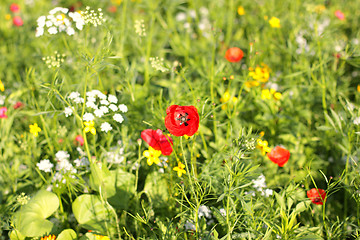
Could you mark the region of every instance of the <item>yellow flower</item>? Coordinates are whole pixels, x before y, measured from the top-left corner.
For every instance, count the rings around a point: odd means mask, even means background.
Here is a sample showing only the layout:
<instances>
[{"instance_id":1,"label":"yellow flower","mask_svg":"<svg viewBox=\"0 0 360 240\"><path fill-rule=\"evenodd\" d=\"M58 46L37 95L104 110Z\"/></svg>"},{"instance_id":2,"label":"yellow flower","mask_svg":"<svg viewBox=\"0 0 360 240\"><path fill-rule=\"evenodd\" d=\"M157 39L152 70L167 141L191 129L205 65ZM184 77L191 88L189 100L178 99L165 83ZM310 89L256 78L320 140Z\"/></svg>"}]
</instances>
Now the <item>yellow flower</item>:
<instances>
[{"instance_id":1,"label":"yellow flower","mask_svg":"<svg viewBox=\"0 0 360 240\"><path fill-rule=\"evenodd\" d=\"M231 99L234 104L237 100L237 97L231 97L230 93L227 91L226 91L223 96L224 97L220 98L220 102L225 103L226 103ZM228 104L224 104L223 106L222 104L222 109L224 110L226 109ZM232 107L232 105L229 106Z\"/></svg>"},{"instance_id":2,"label":"yellow flower","mask_svg":"<svg viewBox=\"0 0 360 240\"><path fill-rule=\"evenodd\" d=\"M123 0L111 0L111 3L116 5L120 5L122 1Z\"/></svg>"},{"instance_id":3,"label":"yellow flower","mask_svg":"<svg viewBox=\"0 0 360 240\"><path fill-rule=\"evenodd\" d=\"M252 77L254 81L262 82L264 83L268 81L270 74L271 69L265 64L263 63L260 65L263 67L257 66L255 69L255 71L253 68L249 68L249 73L248 75ZM252 86L258 86L259 84L258 82L257 85L251 83Z\"/></svg>"},{"instance_id":4,"label":"yellow flower","mask_svg":"<svg viewBox=\"0 0 360 240\"><path fill-rule=\"evenodd\" d=\"M5 88L1 80L0 81L0 91L2 91L2 93L5 89Z\"/></svg>"},{"instance_id":5,"label":"yellow flower","mask_svg":"<svg viewBox=\"0 0 360 240\"><path fill-rule=\"evenodd\" d=\"M261 98L265 100L267 99L271 99L271 97L270 90L268 89L263 89L261 93Z\"/></svg>"},{"instance_id":6,"label":"yellow flower","mask_svg":"<svg viewBox=\"0 0 360 240\"><path fill-rule=\"evenodd\" d=\"M272 28L280 28L280 19L276 18L277 17L273 17L269 20L269 24L270 24Z\"/></svg>"},{"instance_id":7,"label":"yellow flower","mask_svg":"<svg viewBox=\"0 0 360 240\"><path fill-rule=\"evenodd\" d=\"M279 92L275 92L273 95L275 100L280 100L282 96L283 95Z\"/></svg>"},{"instance_id":8,"label":"yellow flower","mask_svg":"<svg viewBox=\"0 0 360 240\"><path fill-rule=\"evenodd\" d=\"M10 14L6 14L5 17L6 20L10 20L11 19L11 15Z\"/></svg>"},{"instance_id":9,"label":"yellow flower","mask_svg":"<svg viewBox=\"0 0 360 240\"><path fill-rule=\"evenodd\" d=\"M56 236L54 235L50 235L48 236L43 237L39 240L55 240L56 238Z\"/></svg>"},{"instance_id":10,"label":"yellow flower","mask_svg":"<svg viewBox=\"0 0 360 240\"><path fill-rule=\"evenodd\" d=\"M96 240L109 240L111 239L107 236L98 235L94 234L96 236Z\"/></svg>"},{"instance_id":11,"label":"yellow flower","mask_svg":"<svg viewBox=\"0 0 360 240\"><path fill-rule=\"evenodd\" d=\"M268 16L265 15L264 18L265 22L266 21L268 20Z\"/></svg>"},{"instance_id":12,"label":"yellow flower","mask_svg":"<svg viewBox=\"0 0 360 240\"><path fill-rule=\"evenodd\" d=\"M83 131L86 133L89 132L94 135L96 134L96 130L94 126L94 121L86 121L88 122L84 122L84 126L85 126Z\"/></svg>"},{"instance_id":13,"label":"yellow flower","mask_svg":"<svg viewBox=\"0 0 360 240\"><path fill-rule=\"evenodd\" d=\"M30 134L31 132L36 138L38 135L38 134L41 130L41 128L37 126L39 125L36 123L32 124L34 125L29 125L30 130Z\"/></svg>"},{"instance_id":14,"label":"yellow flower","mask_svg":"<svg viewBox=\"0 0 360 240\"><path fill-rule=\"evenodd\" d=\"M321 14L324 10L325 12L326 7L323 5L317 5L316 7L315 5L314 11L319 14Z\"/></svg>"},{"instance_id":15,"label":"yellow flower","mask_svg":"<svg viewBox=\"0 0 360 240\"><path fill-rule=\"evenodd\" d=\"M358 84L357 87L357 92L360 92L360 84Z\"/></svg>"},{"instance_id":16,"label":"yellow flower","mask_svg":"<svg viewBox=\"0 0 360 240\"><path fill-rule=\"evenodd\" d=\"M268 99L269 101L272 97L276 100L280 100L282 96L283 95L279 92L276 92L276 90L272 88L270 90L268 89L263 89L261 94L261 98L265 100Z\"/></svg>"},{"instance_id":17,"label":"yellow flower","mask_svg":"<svg viewBox=\"0 0 360 240\"><path fill-rule=\"evenodd\" d=\"M268 142L265 140L258 139L257 141L257 145L256 147L261 150L261 154L264 155L269 152L271 152L271 148L268 147Z\"/></svg>"},{"instance_id":18,"label":"yellow flower","mask_svg":"<svg viewBox=\"0 0 360 240\"><path fill-rule=\"evenodd\" d=\"M258 86L261 84L257 81L246 81L245 84L245 86L249 88Z\"/></svg>"},{"instance_id":19,"label":"yellow flower","mask_svg":"<svg viewBox=\"0 0 360 240\"><path fill-rule=\"evenodd\" d=\"M174 167L173 169L175 172L176 170L179 178L180 176L181 178L182 174L186 174L186 173L185 169L184 171L185 165L180 162L178 162L178 166Z\"/></svg>"},{"instance_id":20,"label":"yellow flower","mask_svg":"<svg viewBox=\"0 0 360 240\"><path fill-rule=\"evenodd\" d=\"M243 6L239 6L237 10L237 12L240 16L245 15L245 10Z\"/></svg>"},{"instance_id":21,"label":"yellow flower","mask_svg":"<svg viewBox=\"0 0 360 240\"><path fill-rule=\"evenodd\" d=\"M160 150L156 150L149 146L149 150L145 150L143 153L143 157L144 155L147 159L147 163L150 167L153 163L157 164L161 163L160 162L159 158L161 154L161 152Z\"/></svg>"},{"instance_id":22,"label":"yellow flower","mask_svg":"<svg viewBox=\"0 0 360 240\"><path fill-rule=\"evenodd\" d=\"M264 130L263 132L262 130L259 134L260 137L263 137L265 134Z\"/></svg>"}]
</instances>

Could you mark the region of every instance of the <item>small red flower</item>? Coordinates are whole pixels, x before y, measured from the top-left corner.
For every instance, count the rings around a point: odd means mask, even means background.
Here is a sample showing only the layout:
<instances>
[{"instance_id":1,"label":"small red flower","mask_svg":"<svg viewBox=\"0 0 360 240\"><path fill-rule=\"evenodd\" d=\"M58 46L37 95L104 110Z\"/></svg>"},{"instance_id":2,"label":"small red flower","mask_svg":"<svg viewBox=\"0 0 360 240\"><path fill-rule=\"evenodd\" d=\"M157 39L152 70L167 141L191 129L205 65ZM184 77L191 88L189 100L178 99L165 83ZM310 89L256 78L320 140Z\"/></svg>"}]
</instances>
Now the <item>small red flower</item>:
<instances>
[{"instance_id":1,"label":"small red flower","mask_svg":"<svg viewBox=\"0 0 360 240\"><path fill-rule=\"evenodd\" d=\"M3 118L8 118L7 114L6 116L7 108L8 107L1 107L0 110L0 119Z\"/></svg>"},{"instance_id":2,"label":"small red flower","mask_svg":"<svg viewBox=\"0 0 360 240\"><path fill-rule=\"evenodd\" d=\"M15 16L13 19L13 24L16 26L22 26L23 25L23 21L21 17L19 16Z\"/></svg>"},{"instance_id":3,"label":"small red flower","mask_svg":"<svg viewBox=\"0 0 360 240\"><path fill-rule=\"evenodd\" d=\"M181 136L185 135L190 136L194 135L197 131L199 127L199 115L197 109L193 106L188 106L170 105L166 111L167 115L165 118L165 126L169 131L172 134L176 136Z\"/></svg>"},{"instance_id":4,"label":"small red flower","mask_svg":"<svg viewBox=\"0 0 360 240\"><path fill-rule=\"evenodd\" d=\"M10 6L10 11L16 13L14 12L18 12L20 9L19 5L15 3L12 3Z\"/></svg>"},{"instance_id":5,"label":"small red flower","mask_svg":"<svg viewBox=\"0 0 360 240\"><path fill-rule=\"evenodd\" d=\"M244 54L243 55L243 51L240 48L236 47L232 47L227 50L225 54L225 58L230 62L238 62L242 59Z\"/></svg>"},{"instance_id":6,"label":"small red flower","mask_svg":"<svg viewBox=\"0 0 360 240\"><path fill-rule=\"evenodd\" d=\"M84 144L84 139L81 135L77 135L75 138L76 143L77 141L82 147Z\"/></svg>"},{"instance_id":7,"label":"small red flower","mask_svg":"<svg viewBox=\"0 0 360 240\"><path fill-rule=\"evenodd\" d=\"M325 197L326 199L326 194L325 190L321 189L312 188L311 190L307 191L307 195L310 200L315 204L319 205L323 205L324 202L326 202Z\"/></svg>"},{"instance_id":8,"label":"small red flower","mask_svg":"<svg viewBox=\"0 0 360 240\"><path fill-rule=\"evenodd\" d=\"M172 146L173 142L172 138L167 136L163 134L162 130L159 129L155 130L150 129L146 129L141 132L141 138L153 148L156 150L160 150L163 155L169 155L171 154L173 150Z\"/></svg>"},{"instance_id":9,"label":"small red flower","mask_svg":"<svg viewBox=\"0 0 360 240\"><path fill-rule=\"evenodd\" d=\"M270 151L272 152L267 153L267 155L269 159L280 167L283 167L287 162L290 157L290 152L284 148L280 147L281 146L277 146Z\"/></svg>"},{"instance_id":10,"label":"small red flower","mask_svg":"<svg viewBox=\"0 0 360 240\"><path fill-rule=\"evenodd\" d=\"M16 102L13 106L14 109L22 108L24 105L22 102L18 101L19 102Z\"/></svg>"},{"instance_id":11,"label":"small red flower","mask_svg":"<svg viewBox=\"0 0 360 240\"><path fill-rule=\"evenodd\" d=\"M345 20L345 14L339 10L336 10L338 11L334 11L336 12L334 13L337 18L342 21Z\"/></svg>"}]
</instances>

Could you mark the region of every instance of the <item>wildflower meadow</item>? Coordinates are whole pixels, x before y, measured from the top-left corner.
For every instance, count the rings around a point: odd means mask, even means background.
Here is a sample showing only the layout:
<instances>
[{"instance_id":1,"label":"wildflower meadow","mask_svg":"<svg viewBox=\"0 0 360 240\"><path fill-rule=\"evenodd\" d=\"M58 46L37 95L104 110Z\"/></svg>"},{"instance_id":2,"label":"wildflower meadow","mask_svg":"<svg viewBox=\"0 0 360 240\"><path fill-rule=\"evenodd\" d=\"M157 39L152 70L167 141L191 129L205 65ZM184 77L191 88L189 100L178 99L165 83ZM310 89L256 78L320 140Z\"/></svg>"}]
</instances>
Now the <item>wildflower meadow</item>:
<instances>
[{"instance_id":1,"label":"wildflower meadow","mask_svg":"<svg viewBox=\"0 0 360 240\"><path fill-rule=\"evenodd\" d=\"M57 240L172 239L202 240L259 239L313 240L328 239L360 239L360 30L360 0L145 0L1 0L0 8L0 239L21 240Z\"/></svg>"}]
</instances>

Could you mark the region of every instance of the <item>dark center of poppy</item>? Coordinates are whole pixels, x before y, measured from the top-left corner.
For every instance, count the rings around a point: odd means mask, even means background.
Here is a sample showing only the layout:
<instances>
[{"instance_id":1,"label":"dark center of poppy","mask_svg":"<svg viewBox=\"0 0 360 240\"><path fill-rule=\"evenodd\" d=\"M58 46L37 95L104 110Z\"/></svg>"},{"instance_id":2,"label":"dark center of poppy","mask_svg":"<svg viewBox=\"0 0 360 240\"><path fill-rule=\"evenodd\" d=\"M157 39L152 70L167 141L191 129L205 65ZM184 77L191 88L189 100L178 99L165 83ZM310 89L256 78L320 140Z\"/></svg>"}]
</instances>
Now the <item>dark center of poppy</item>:
<instances>
[{"instance_id":1,"label":"dark center of poppy","mask_svg":"<svg viewBox=\"0 0 360 240\"><path fill-rule=\"evenodd\" d=\"M178 115L175 119L175 120L180 121L180 127L183 123L185 126L189 126L188 125L187 121L191 120L188 118L188 114L187 113L183 114L185 115L179 114Z\"/></svg>"}]
</instances>

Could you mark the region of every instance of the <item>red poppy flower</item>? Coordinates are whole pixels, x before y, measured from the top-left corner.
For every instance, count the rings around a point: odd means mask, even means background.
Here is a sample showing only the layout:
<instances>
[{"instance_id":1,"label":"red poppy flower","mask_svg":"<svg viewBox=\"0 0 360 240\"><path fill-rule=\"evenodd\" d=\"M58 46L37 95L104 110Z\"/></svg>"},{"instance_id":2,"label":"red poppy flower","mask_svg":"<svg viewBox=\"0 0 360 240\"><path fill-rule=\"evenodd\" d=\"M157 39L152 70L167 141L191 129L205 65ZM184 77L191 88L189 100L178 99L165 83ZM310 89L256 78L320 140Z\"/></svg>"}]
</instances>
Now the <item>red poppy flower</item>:
<instances>
[{"instance_id":1,"label":"red poppy flower","mask_svg":"<svg viewBox=\"0 0 360 240\"><path fill-rule=\"evenodd\" d=\"M13 19L13 24L16 26L22 26L23 25L23 21L21 17L19 16L15 16Z\"/></svg>"},{"instance_id":2,"label":"red poppy flower","mask_svg":"<svg viewBox=\"0 0 360 240\"><path fill-rule=\"evenodd\" d=\"M76 143L77 141L82 147L84 144L84 139L81 135L77 135L75 138Z\"/></svg>"},{"instance_id":3,"label":"red poppy flower","mask_svg":"<svg viewBox=\"0 0 360 240\"><path fill-rule=\"evenodd\" d=\"M167 115L165 118L165 126L169 131L172 134L176 136L181 136L185 135L190 136L194 135L197 131L199 127L199 115L197 109L193 106L188 106L170 105L166 111Z\"/></svg>"},{"instance_id":4,"label":"red poppy flower","mask_svg":"<svg viewBox=\"0 0 360 240\"><path fill-rule=\"evenodd\" d=\"M16 102L13 106L14 109L22 108L24 105L22 102L18 101L19 102Z\"/></svg>"},{"instance_id":5,"label":"red poppy flower","mask_svg":"<svg viewBox=\"0 0 360 240\"><path fill-rule=\"evenodd\" d=\"M319 205L323 205L323 204L326 200L325 201L326 195L326 194L325 190L321 189L312 188L311 190L307 191L307 195L310 200L315 204Z\"/></svg>"},{"instance_id":6,"label":"red poppy flower","mask_svg":"<svg viewBox=\"0 0 360 240\"><path fill-rule=\"evenodd\" d=\"M280 147L281 146L277 146L270 151L272 152L267 153L267 155L269 159L280 167L283 167L287 162L290 156L290 152L284 148Z\"/></svg>"},{"instance_id":7,"label":"red poppy flower","mask_svg":"<svg viewBox=\"0 0 360 240\"><path fill-rule=\"evenodd\" d=\"M18 12L20 9L19 5L15 3L12 3L10 6L10 11L16 13L14 12Z\"/></svg>"},{"instance_id":8,"label":"red poppy flower","mask_svg":"<svg viewBox=\"0 0 360 240\"><path fill-rule=\"evenodd\" d=\"M153 148L156 150L160 150L161 151L163 155L169 155L171 154L173 150L172 146L173 142L172 138L167 136L163 134L162 130L159 129L155 130L150 129L146 129L141 132L141 138Z\"/></svg>"},{"instance_id":9,"label":"red poppy flower","mask_svg":"<svg viewBox=\"0 0 360 240\"><path fill-rule=\"evenodd\" d=\"M238 62L242 59L244 54L243 55L243 51L240 48L236 47L232 47L227 50L225 54L225 58L230 62Z\"/></svg>"}]
</instances>

